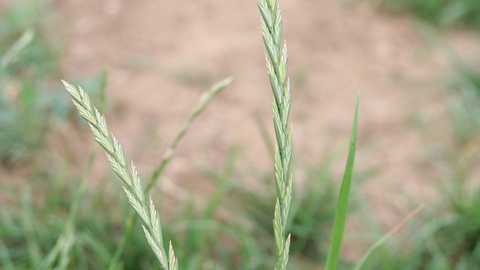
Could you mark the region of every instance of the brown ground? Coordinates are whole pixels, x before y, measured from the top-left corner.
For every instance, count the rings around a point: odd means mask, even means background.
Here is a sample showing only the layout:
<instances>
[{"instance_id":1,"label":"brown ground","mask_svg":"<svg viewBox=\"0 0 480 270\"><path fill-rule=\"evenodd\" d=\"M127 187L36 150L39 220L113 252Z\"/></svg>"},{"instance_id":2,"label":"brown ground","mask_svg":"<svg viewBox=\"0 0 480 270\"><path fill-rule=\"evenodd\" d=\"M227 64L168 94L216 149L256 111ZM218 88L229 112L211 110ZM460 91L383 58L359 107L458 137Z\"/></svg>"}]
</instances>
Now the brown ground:
<instances>
[{"instance_id":1,"label":"brown ground","mask_svg":"<svg viewBox=\"0 0 480 270\"><path fill-rule=\"evenodd\" d=\"M120 115L111 110L107 116L112 131L123 141L128 156L133 156L140 171L148 171L159 158L202 92L215 81L230 75L235 77L233 84L217 97L196 122L179 146L176 158L166 172L168 179L184 182L195 180L194 166L209 164L219 168L231 144L241 145L243 164L255 164L268 170L272 165L253 119L253 113L258 112L271 131L271 93L265 68L264 49L261 37L260 17L255 0L242 1L208 0L199 1L171 0L122 1L118 0L71 0L58 2L56 6L67 32L67 43L64 66L68 76L77 77L91 76L105 68L109 68L108 95L111 104L124 109ZM448 65L443 53L436 47L429 46L411 18L383 14L367 1L354 4L343 1L281 0L284 23L284 37L288 42L290 60L289 73L292 80L292 117L296 157L313 164L339 144L347 145L357 92L361 92L359 140L356 168L363 169L373 165L381 167L381 172L361 186L383 228L390 228L402 218L390 205L403 205L407 196L414 196L421 203L432 195L425 180L416 170L419 154L425 142L419 130L436 122L446 123L446 108L441 85L433 83L448 73ZM468 32L451 32L446 35L449 43L468 55L473 55L479 36ZM145 134L149 131L158 140L152 144L145 144ZM298 172L298 182L305 181ZM436 137L441 131L429 135Z\"/></svg>"}]
</instances>

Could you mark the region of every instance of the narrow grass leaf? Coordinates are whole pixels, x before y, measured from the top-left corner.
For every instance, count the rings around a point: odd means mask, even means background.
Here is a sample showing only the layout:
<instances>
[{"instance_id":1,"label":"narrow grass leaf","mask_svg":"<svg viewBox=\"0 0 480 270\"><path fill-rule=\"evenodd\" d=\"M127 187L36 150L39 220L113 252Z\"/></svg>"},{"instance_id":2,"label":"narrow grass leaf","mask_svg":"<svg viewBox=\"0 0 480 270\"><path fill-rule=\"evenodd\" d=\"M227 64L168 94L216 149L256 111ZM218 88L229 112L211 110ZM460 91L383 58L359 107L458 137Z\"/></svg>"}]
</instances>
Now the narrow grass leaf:
<instances>
[{"instance_id":1,"label":"narrow grass leaf","mask_svg":"<svg viewBox=\"0 0 480 270\"><path fill-rule=\"evenodd\" d=\"M346 166L340 190L335 218L330 247L325 270L335 270L339 255L343 237L346 220L351 183L353 172L354 163L356 147L358 124L358 111L360 94L358 94L355 112L351 134L350 143Z\"/></svg>"}]
</instances>

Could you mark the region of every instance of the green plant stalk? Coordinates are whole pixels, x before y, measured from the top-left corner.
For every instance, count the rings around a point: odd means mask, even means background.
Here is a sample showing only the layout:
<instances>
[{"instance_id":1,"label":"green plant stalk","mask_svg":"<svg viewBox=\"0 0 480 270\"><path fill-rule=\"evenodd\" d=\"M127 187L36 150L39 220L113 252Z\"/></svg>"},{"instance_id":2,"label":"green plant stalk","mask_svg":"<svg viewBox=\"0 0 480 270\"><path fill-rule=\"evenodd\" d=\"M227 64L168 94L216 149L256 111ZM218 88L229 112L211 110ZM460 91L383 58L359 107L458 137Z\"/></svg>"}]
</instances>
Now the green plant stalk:
<instances>
[{"instance_id":1,"label":"green plant stalk","mask_svg":"<svg viewBox=\"0 0 480 270\"><path fill-rule=\"evenodd\" d=\"M151 189L156 183L166 167L174 156L175 150L178 144L190 127L195 118L202 112L213 98L230 84L234 78L229 77L216 83L207 91L202 95L197 103L188 116L186 120L170 145L165 152L160 163L159 164L152 174L147 184L145 191L147 195ZM109 270L114 270L117 266L128 239L132 232L136 217L133 211L127 219L125 231L119 244L109 265Z\"/></svg>"},{"instance_id":2,"label":"green plant stalk","mask_svg":"<svg viewBox=\"0 0 480 270\"><path fill-rule=\"evenodd\" d=\"M231 76L225 79L214 84L209 91L203 93L196 105L192 110L183 124L180 130L170 145L167 149L160 163L155 170L150 178L146 188L147 195L151 188L155 185L166 166L174 156L174 152L179 142L183 137L187 131L190 127L195 118L203 111L211 100L231 83L233 79Z\"/></svg>"},{"instance_id":3,"label":"green plant stalk","mask_svg":"<svg viewBox=\"0 0 480 270\"><path fill-rule=\"evenodd\" d=\"M126 228L118 246L117 247L113 256L109 263L109 270L113 270L117 268L121 255L126 245L127 241L133 230L133 225L136 221L136 217L135 212L131 212L125 224Z\"/></svg>"},{"instance_id":4,"label":"green plant stalk","mask_svg":"<svg viewBox=\"0 0 480 270\"><path fill-rule=\"evenodd\" d=\"M65 226L64 231L57 241L53 248L45 258L41 264L38 268L39 270L46 269L51 269L57 258L60 253L64 250L70 248L64 248L72 243L74 231L74 223L81 201L86 190L88 186L88 182L89 178L97 152L95 145L92 148L87 164L85 175L77 193L76 194L73 202L70 208L69 215ZM65 269L65 267L59 269Z\"/></svg>"},{"instance_id":5,"label":"green plant stalk","mask_svg":"<svg viewBox=\"0 0 480 270\"><path fill-rule=\"evenodd\" d=\"M354 270L361 270L366 262L380 246L381 246L391 237L396 233L409 221L421 211L424 207L423 203L413 211L389 232L374 243L367 251L364 255L355 266Z\"/></svg>"},{"instance_id":6,"label":"green plant stalk","mask_svg":"<svg viewBox=\"0 0 480 270\"><path fill-rule=\"evenodd\" d=\"M99 111L105 113L106 107L107 107L106 96L106 91L108 80L109 75L109 71L106 69L105 68L102 72L101 76L101 80L99 96Z\"/></svg>"},{"instance_id":7,"label":"green plant stalk","mask_svg":"<svg viewBox=\"0 0 480 270\"><path fill-rule=\"evenodd\" d=\"M41 250L37 240L37 236L35 230L35 226L34 222L32 205L31 198L31 192L29 188L22 191L20 203L22 207L21 224L20 224L24 233L27 247L29 258L31 265L35 266L40 264L42 256Z\"/></svg>"},{"instance_id":8,"label":"green plant stalk","mask_svg":"<svg viewBox=\"0 0 480 270\"><path fill-rule=\"evenodd\" d=\"M6 82L4 74L4 72L10 63L15 60L15 57L26 47L31 43L34 37L34 31L31 27L25 30L25 31L22 35L4 54L0 59L0 89L3 88Z\"/></svg>"},{"instance_id":9,"label":"green plant stalk","mask_svg":"<svg viewBox=\"0 0 480 270\"><path fill-rule=\"evenodd\" d=\"M335 270L336 268L341 246L342 242L348 208L348 203L352 178L356 147L358 124L358 111L360 94L358 94L352 129L351 133L350 142L346 166L340 190L337 206L329 251L326 264L326 270Z\"/></svg>"},{"instance_id":10,"label":"green plant stalk","mask_svg":"<svg viewBox=\"0 0 480 270\"><path fill-rule=\"evenodd\" d=\"M292 176L290 173L290 163L292 155L293 146L292 141L292 129L288 127L288 121L290 110L291 101L290 92L290 85L286 75L287 71L288 57L286 43L282 48L281 44L282 32L282 21L280 13L280 8L276 0L258 0L258 5L262 18L262 35L268 56L266 58L267 69L274 98L272 106L273 114L273 120L277 142L274 161L274 172L277 194L273 223L274 225L275 248L276 254L276 270L286 270L289 256L290 240L290 235L286 238L286 226L292 198Z\"/></svg>"},{"instance_id":11,"label":"green plant stalk","mask_svg":"<svg viewBox=\"0 0 480 270\"><path fill-rule=\"evenodd\" d=\"M160 219L158 213L155 209L152 198L147 201L140 177L132 161L131 169L128 167L124 151L122 146L109 130L104 117L92 104L87 93L80 87L77 89L72 85L63 80L66 90L70 95L81 116L88 122L96 140L104 149L112 168L124 183L123 187L130 204L138 215L140 216L144 224L143 229L148 242L158 259L163 269L174 270L178 269L177 261L171 243L168 256L164 249L162 236Z\"/></svg>"},{"instance_id":12,"label":"green plant stalk","mask_svg":"<svg viewBox=\"0 0 480 270\"><path fill-rule=\"evenodd\" d=\"M225 163L222 171L219 175L215 174L212 176L216 183L215 184L216 187L210 195L200 216L199 221L204 222L208 222L209 220L213 220L213 217L216 211L219 207L222 200L231 187L230 182L238 152L238 150L236 147L232 147L229 152ZM207 239L208 234L205 231L205 229L200 229L197 233L191 236L191 240L189 247L196 251L198 255L202 256L206 249L202 247L202 243L208 242Z\"/></svg>"},{"instance_id":13,"label":"green plant stalk","mask_svg":"<svg viewBox=\"0 0 480 270\"><path fill-rule=\"evenodd\" d=\"M25 31L22 35L5 53L1 58L0 61L0 73L2 73L5 68L11 63L20 52L23 49L33 40L34 35L34 31L31 27L25 30Z\"/></svg>"}]
</instances>

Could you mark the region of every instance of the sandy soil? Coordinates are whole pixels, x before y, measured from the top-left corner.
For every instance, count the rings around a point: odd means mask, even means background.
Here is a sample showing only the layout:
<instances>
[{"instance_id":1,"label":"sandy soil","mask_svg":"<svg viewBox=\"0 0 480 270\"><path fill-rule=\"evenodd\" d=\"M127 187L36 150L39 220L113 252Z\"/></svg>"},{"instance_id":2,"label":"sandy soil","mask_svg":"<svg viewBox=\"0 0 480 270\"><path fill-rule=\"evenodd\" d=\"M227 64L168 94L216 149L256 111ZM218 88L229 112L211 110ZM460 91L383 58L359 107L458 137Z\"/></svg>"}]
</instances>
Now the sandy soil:
<instances>
[{"instance_id":1,"label":"sandy soil","mask_svg":"<svg viewBox=\"0 0 480 270\"><path fill-rule=\"evenodd\" d=\"M196 181L195 166L220 166L230 146L235 143L241 147L243 164L254 164L268 170L273 165L252 117L258 112L271 131L271 93L265 68L264 49L261 37L260 17L255 0L242 1L208 0L199 1L173 0L143 1L109 0L68 0L55 3L67 33L67 44L63 66L70 77L92 76L105 68L109 68L108 97L113 107L122 108L121 113L114 109L107 115L111 129L123 141L128 155L133 156L141 171L148 171L159 158L202 92L217 80L231 75L235 77L233 84L216 98L195 123L179 146L176 158L166 172L168 178L181 183ZM343 1L281 0L284 23L284 37L289 44L289 73L292 80L292 108L291 121L294 127L294 143L298 159L314 164L340 143L347 145L357 93L361 91L361 100L358 154L356 167L360 170L374 166L381 168L381 172L362 184L362 188L380 222L386 230L403 218L391 206L405 205L406 197L413 196L419 202L427 201L431 194L426 178L417 172L419 153L425 143L420 131L423 126L446 122L446 108L441 85L434 83L448 73L448 62L439 49L429 44L411 18L384 14L367 1L351 3ZM452 32L446 35L448 42L466 55L473 55L480 37L469 32ZM147 132L154 139L145 144ZM307 181L298 173L298 182ZM340 177L343 160L337 170ZM430 136L441 136L437 130Z\"/></svg>"}]
</instances>

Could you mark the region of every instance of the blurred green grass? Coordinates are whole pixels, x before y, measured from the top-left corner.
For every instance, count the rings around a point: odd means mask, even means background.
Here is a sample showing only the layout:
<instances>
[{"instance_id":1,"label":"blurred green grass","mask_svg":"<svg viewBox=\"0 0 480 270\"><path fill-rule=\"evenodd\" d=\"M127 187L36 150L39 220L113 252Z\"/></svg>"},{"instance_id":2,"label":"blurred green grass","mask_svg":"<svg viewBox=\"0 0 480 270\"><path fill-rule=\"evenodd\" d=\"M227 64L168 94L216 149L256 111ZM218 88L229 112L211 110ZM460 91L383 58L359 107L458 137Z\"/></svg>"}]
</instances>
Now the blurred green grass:
<instances>
[{"instance_id":1,"label":"blurred green grass","mask_svg":"<svg viewBox=\"0 0 480 270\"><path fill-rule=\"evenodd\" d=\"M378 3L388 10L396 13L403 12L409 12L418 18L422 20L441 27L452 26L464 26L479 30L480 30L480 6L477 0L379 0Z\"/></svg>"},{"instance_id":2,"label":"blurred green grass","mask_svg":"<svg viewBox=\"0 0 480 270\"><path fill-rule=\"evenodd\" d=\"M0 16L0 163L18 164L32 160L37 152L44 146L45 134L59 122L68 117L72 107L68 99L62 96L63 91L60 85L59 81L62 76L60 61L62 51L61 44L61 39L53 26L56 25L48 1L19 1L11 4ZM86 90L94 95L100 90L101 75L86 81Z\"/></svg>"},{"instance_id":3,"label":"blurred green grass","mask_svg":"<svg viewBox=\"0 0 480 270\"><path fill-rule=\"evenodd\" d=\"M457 57L454 64L455 74L451 76L447 81L447 90L450 112L453 119L454 128L453 135L457 142L461 145L465 145L478 138L480 130L480 69L476 63L469 63Z\"/></svg>"},{"instance_id":4,"label":"blurred green grass","mask_svg":"<svg viewBox=\"0 0 480 270\"><path fill-rule=\"evenodd\" d=\"M47 95L41 95L40 92L48 92L49 85L48 80L59 72L58 59L58 52L53 44L49 43L50 39L46 37L45 29L39 19L44 17L42 7L34 4L16 3L0 16L0 52L2 64L0 70L0 162L7 162L14 163L24 161L37 149L42 142L47 126L50 111L57 109L56 103ZM22 43L22 35L29 36L16 51L14 43Z\"/></svg>"},{"instance_id":5,"label":"blurred green grass","mask_svg":"<svg viewBox=\"0 0 480 270\"><path fill-rule=\"evenodd\" d=\"M378 254L375 262L370 264L371 269L425 269L429 270L438 269L456 269L460 270L475 269L480 265L480 213L478 209L480 202L480 190L479 186L472 187L461 174L452 172L451 178L433 179L437 189L437 198L433 204L429 205L429 209L422 214L420 219L406 229L404 234L395 246L390 247L389 251ZM473 160L477 161L480 157L477 153ZM439 165L445 170L446 163ZM478 179L477 175L474 180Z\"/></svg>"},{"instance_id":6,"label":"blurred green grass","mask_svg":"<svg viewBox=\"0 0 480 270\"><path fill-rule=\"evenodd\" d=\"M480 264L480 192L478 168L480 141L480 69L475 59L463 60L450 47L446 53L452 64L452 70L444 84L446 90L445 95L450 116L451 130L443 131L448 133L449 142L441 141L432 142L429 138L425 143L428 150L424 157L423 164L419 166L425 178L430 180L437 192L433 205L421 215L422 219L413 227L409 227L397 245L378 255L376 263L369 265L374 269L477 269ZM377 2L386 9L395 13L404 12L410 13L420 20L441 28L465 27L480 31L480 3L475 0L428 0L424 1L406 0L385 0ZM442 43L441 37L437 37L437 42Z\"/></svg>"},{"instance_id":7,"label":"blurred green grass","mask_svg":"<svg viewBox=\"0 0 480 270\"><path fill-rule=\"evenodd\" d=\"M211 180L215 187L209 196L200 198L200 203L191 196L191 200L182 202L169 221L162 226L166 238L171 239L176 248L183 269L264 269L274 267L273 232L270 220L266 214L271 212L276 194L264 195L271 190L271 181L264 182L261 188L265 193L242 188L241 179L245 176L234 168L239 149L232 148L221 170L201 169L204 176ZM66 177L74 164L67 161L59 171L46 171L39 169L25 185L17 189L7 181L1 186L2 196L6 202L0 210L0 268L5 269L29 269L37 267L54 247L57 240L64 232L72 201L79 189L81 180L79 176ZM69 254L59 256L57 264L67 255L69 266L75 269L107 269L117 244L125 228L124 220L130 211L128 203L123 199L120 185L105 176L95 189L88 190L77 215ZM308 170L315 181L310 182L312 186L306 187L307 193L292 202L292 220L289 226L296 242L291 251L293 269L300 265L305 269L315 269L325 258L328 247L328 238L334 215L336 186L328 168L333 158L329 158L315 169ZM156 259L139 229L141 224L136 224L132 237L122 255L122 269L156 269ZM345 262L341 262L339 269L348 269ZM232 216L218 215L218 211L227 212ZM45 202L39 205L38 200Z\"/></svg>"},{"instance_id":8,"label":"blurred green grass","mask_svg":"<svg viewBox=\"0 0 480 270\"><path fill-rule=\"evenodd\" d=\"M478 166L480 158L480 72L474 59L468 61L461 59L450 50L449 55L451 59L453 68L450 75L444 80L446 103L451 123L450 130L442 130L450 135L446 136L450 141L434 141L426 133L425 151L422 163L418 166L424 178L430 181L436 192L435 199L420 216L421 218L407 228L397 244L376 255L376 259L368 264L371 269L410 269L414 270L453 269L458 270L477 269L480 264L480 191Z\"/></svg>"}]
</instances>

